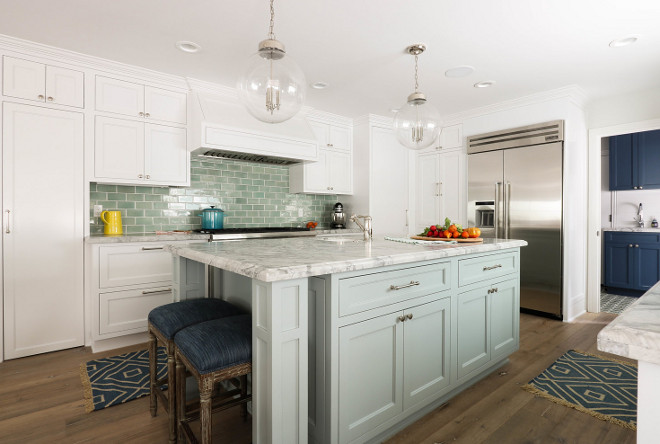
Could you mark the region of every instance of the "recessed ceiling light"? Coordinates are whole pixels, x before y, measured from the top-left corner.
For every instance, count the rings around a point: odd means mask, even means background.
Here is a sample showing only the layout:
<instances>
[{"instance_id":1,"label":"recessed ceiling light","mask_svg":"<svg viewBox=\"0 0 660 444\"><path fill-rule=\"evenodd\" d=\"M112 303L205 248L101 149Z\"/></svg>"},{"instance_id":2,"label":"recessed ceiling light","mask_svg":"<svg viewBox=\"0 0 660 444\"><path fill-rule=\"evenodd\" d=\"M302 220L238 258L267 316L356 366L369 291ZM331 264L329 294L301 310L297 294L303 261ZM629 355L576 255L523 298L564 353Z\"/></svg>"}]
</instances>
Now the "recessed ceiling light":
<instances>
[{"instance_id":1,"label":"recessed ceiling light","mask_svg":"<svg viewBox=\"0 0 660 444\"><path fill-rule=\"evenodd\" d=\"M632 35L630 36L614 40L609 43L609 46L613 48L627 46L634 43L638 40L639 36L637 35Z\"/></svg>"},{"instance_id":2,"label":"recessed ceiling light","mask_svg":"<svg viewBox=\"0 0 660 444\"><path fill-rule=\"evenodd\" d=\"M200 51L201 50L201 46L193 42L189 41L178 41L175 45L178 49L184 52L189 53L195 53Z\"/></svg>"},{"instance_id":3,"label":"recessed ceiling light","mask_svg":"<svg viewBox=\"0 0 660 444\"><path fill-rule=\"evenodd\" d=\"M493 86L496 82L491 80L487 80L489 81L482 81L474 84L473 86L476 88L485 88Z\"/></svg>"},{"instance_id":4,"label":"recessed ceiling light","mask_svg":"<svg viewBox=\"0 0 660 444\"><path fill-rule=\"evenodd\" d=\"M329 85L328 83L321 81L317 82L315 82L311 84L312 88L317 89L324 89L328 87Z\"/></svg>"},{"instance_id":5,"label":"recessed ceiling light","mask_svg":"<svg viewBox=\"0 0 660 444\"><path fill-rule=\"evenodd\" d=\"M458 66L450 69L445 72L445 76L451 78L457 78L469 76L471 74L475 71L474 67L466 65L462 66Z\"/></svg>"}]
</instances>

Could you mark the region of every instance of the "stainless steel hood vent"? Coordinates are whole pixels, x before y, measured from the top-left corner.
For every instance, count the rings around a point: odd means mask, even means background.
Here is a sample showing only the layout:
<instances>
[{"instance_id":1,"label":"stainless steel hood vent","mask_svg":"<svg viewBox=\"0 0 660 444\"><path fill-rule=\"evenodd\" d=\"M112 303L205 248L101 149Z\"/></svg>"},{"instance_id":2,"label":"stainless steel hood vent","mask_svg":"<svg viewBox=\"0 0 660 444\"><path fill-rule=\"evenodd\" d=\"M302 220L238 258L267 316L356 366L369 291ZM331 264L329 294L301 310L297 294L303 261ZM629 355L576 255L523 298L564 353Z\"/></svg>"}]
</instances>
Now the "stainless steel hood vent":
<instances>
[{"instance_id":1,"label":"stainless steel hood vent","mask_svg":"<svg viewBox=\"0 0 660 444\"><path fill-rule=\"evenodd\" d=\"M221 159L225 159L245 161L277 165L287 166L299 163L301 162L296 160L254 154L242 153L212 149L200 148L200 149L193 151L193 155L200 158Z\"/></svg>"},{"instance_id":2,"label":"stainless steel hood vent","mask_svg":"<svg viewBox=\"0 0 660 444\"><path fill-rule=\"evenodd\" d=\"M257 120L249 114L236 98L228 94L222 95L193 91L191 99L191 123L188 127L191 135L190 142L190 150L193 156L203 156L203 158L228 159L264 163L284 166L309 161L318 161L318 143L312 130L305 117L306 113L302 111L287 121L276 124L265 123Z\"/></svg>"},{"instance_id":3,"label":"stainless steel hood vent","mask_svg":"<svg viewBox=\"0 0 660 444\"><path fill-rule=\"evenodd\" d=\"M564 120L559 120L516 128L507 130L499 131L468 137L468 154L512 148L544 144L554 142L560 142L564 140Z\"/></svg>"}]
</instances>

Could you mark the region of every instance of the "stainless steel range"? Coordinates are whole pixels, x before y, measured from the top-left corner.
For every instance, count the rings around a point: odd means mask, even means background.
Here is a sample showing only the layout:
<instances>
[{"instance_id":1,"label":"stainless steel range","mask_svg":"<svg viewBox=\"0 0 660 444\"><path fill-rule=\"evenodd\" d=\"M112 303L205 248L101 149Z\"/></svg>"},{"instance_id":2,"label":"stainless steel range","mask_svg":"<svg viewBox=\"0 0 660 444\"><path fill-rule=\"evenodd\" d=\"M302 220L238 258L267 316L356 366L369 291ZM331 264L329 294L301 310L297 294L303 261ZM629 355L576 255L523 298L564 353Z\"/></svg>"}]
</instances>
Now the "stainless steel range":
<instances>
[{"instance_id":1,"label":"stainless steel range","mask_svg":"<svg viewBox=\"0 0 660 444\"><path fill-rule=\"evenodd\" d=\"M254 227L252 228L228 228L213 230L215 229L203 229L193 230L194 232L204 234L209 234L209 242L266 238L285 238L309 236L315 236L317 233L308 228L284 227Z\"/></svg>"}]
</instances>

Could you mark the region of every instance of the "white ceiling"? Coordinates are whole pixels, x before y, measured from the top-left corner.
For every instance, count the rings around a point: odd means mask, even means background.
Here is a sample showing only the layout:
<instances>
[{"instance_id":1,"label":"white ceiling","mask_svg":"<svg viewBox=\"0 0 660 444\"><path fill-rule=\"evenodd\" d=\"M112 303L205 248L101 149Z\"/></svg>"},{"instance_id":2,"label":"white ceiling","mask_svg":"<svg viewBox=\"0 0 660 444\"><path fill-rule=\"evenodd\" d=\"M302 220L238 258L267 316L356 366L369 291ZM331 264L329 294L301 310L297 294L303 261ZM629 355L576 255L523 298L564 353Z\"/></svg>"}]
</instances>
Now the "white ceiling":
<instances>
[{"instance_id":1,"label":"white ceiling","mask_svg":"<svg viewBox=\"0 0 660 444\"><path fill-rule=\"evenodd\" d=\"M403 51L410 43L427 43L428 49L420 58L420 89L444 115L569 85L580 85L591 99L660 87L660 0L647 0L275 0L275 34L286 46L288 54L296 59L310 82L323 81L331 85L325 90L308 89L307 106L351 117L371 113L390 115L390 109L399 107L414 87L414 59ZM234 86L247 57L256 51L257 43L267 36L269 0L0 0L0 33L163 72ZM466 78L446 78L443 72L458 65L473 65L477 70ZM199 54L184 54L173 47L179 40L191 40L203 46ZM638 43L620 48L609 48L610 40L638 34ZM498 82L492 88L478 89L471 85L484 79Z\"/></svg>"}]
</instances>

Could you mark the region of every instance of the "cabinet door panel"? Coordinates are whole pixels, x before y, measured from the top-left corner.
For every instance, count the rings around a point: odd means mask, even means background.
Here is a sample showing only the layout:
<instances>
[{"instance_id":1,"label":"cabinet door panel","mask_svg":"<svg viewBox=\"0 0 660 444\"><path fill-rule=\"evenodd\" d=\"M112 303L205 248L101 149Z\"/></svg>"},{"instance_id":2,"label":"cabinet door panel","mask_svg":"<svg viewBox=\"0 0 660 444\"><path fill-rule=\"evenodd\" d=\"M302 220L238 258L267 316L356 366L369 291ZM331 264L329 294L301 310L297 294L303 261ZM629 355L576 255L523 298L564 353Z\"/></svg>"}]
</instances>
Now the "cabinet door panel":
<instances>
[{"instance_id":1,"label":"cabinet door panel","mask_svg":"<svg viewBox=\"0 0 660 444\"><path fill-rule=\"evenodd\" d=\"M117 179L140 180L144 170L144 124L139 122L97 116L95 127L95 144L94 148L95 158L95 176L98 178Z\"/></svg>"},{"instance_id":2,"label":"cabinet door panel","mask_svg":"<svg viewBox=\"0 0 660 444\"><path fill-rule=\"evenodd\" d=\"M45 93L45 65L40 63L4 56L3 61L3 94L8 96L43 102Z\"/></svg>"},{"instance_id":3,"label":"cabinet door panel","mask_svg":"<svg viewBox=\"0 0 660 444\"><path fill-rule=\"evenodd\" d=\"M3 108L2 196L3 200L3 222L8 223L6 210L10 210L8 224L3 226L4 358L9 359L84 345L83 315L83 244L85 212L83 208L84 195L83 158L83 114L5 102ZM36 204L40 214L35 213ZM43 196L46 189L48 197Z\"/></svg>"},{"instance_id":4,"label":"cabinet door panel","mask_svg":"<svg viewBox=\"0 0 660 444\"><path fill-rule=\"evenodd\" d=\"M660 280L660 245L656 244L635 244L640 246L635 248L634 247L637 261L635 268L637 275L635 280L637 288L641 290L647 291Z\"/></svg>"},{"instance_id":5,"label":"cabinet door panel","mask_svg":"<svg viewBox=\"0 0 660 444\"><path fill-rule=\"evenodd\" d=\"M113 337L118 337L117 333L130 334L147 331L147 318L150 311L159 306L172 302L172 291L170 287L158 288L130 290L99 294L99 335L114 333Z\"/></svg>"},{"instance_id":6,"label":"cabinet door panel","mask_svg":"<svg viewBox=\"0 0 660 444\"><path fill-rule=\"evenodd\" d=\"M627 243L615 243L606 241L604 254L605 262L605 285L608 286L622 288L633 288L633 254L632 250Z\"/></svg>"},{"instance_id":7,"label":"cabinet door panel","mask_svg":"<svg viewBox=\"0 0 660 444\"><path fill-rule=\"evenodd\" d=\"M139 117L140 113L144 111L144 86L137 84L105 77L97 76L96 83L95 110L109 112L135 117Z\"/></svg>"},{"instance_id":8,"label":"cabinet door panel","mask_svg":"<svg viewBox=\"0 0 660 444\"><path fill-rule=\"evenodd\" d=\"M328 158L328 150L319 150L318 161L304 164L303 169L305 188L304 186L305 192L329 193L328 186L328 170L327 166Z\"/></svg>"},{"instance_id":9,"label":"cabinet door panel","mask_svg":"<svg viewBox=\"0 0 660 444\"><path fill-rule=\"evenodd\" d=\"M159 283L169 283L172 279L172 259L170 253L163 250L161 245L149 245L148 247L132 245L126 246L102 246L99 251L99 288L109 288L133 285Z\"/></svg>"},{"instance_id":10,"label":"cabinet door panel","mask_svg":"<svg viewBox=\"0 0 660 444\"><path fill-rule=\"evenodd\" d=\"M461 151L443 152L439 157L439 181L440 183L439 188L441 205L438 222L442 222L447 217L457 223L466 224L467 221L463 220L463 215L464 187L462 183L464 177L462 172L464 169L464 159L466 155Z\"/></svg>"},{"instance_id":11,"label":"cabinet door panel","mask_svg":"<svg viewBox=\"0 0 660 444\"><path fill-rule=\"evenodd\" d=\"M339 364L339 442L344 443L350 442L401 412L403 407L401 392L403 381L403 356L402 352L403 326L397 319L402 313L398 312L339 328L339 353L342 358Z\"/></svg>"},{"instance_id":12,"label":"cabinet door panel","mask_svg":"<svg viewBox=\"0 0 660 444\"><path fill-rule=\"evenodd\" d=\"M634 135L634 141L636 141L637 150L638 182L635 184L646 189L656 189L660 188L660 129L653 131L648 131L640 133Z\"/></svg>"},{"instance_id":13,"label":"cabinet door panel","mask_svg":"<svg viewBox=\"0 0 660 444\"><path fill-rule=\"evenodd\" d=\"M46 66L46 90L47 102L76 107L80 108L84 108L84 73L78 71L50 66Z\"/></svg>"},{"instance_id":14,"label":"cabinet door panel","mask_svg":"<svg viewBox=\"0 0 660 444\"><path fill-rule=\"evenodd\" d=\"M417 170L416 174L417 178L417 193L416 197L417 201L417 212L416 217L417 231L420 232L424 228L442 222L439 220L440 214L440 188L438 155L435 153L417 155Z\"/></svg>"},{"instance_id":15,"label":"cabinet door panel","mask_svg":"<svg viewBox=\"0 0 660 444\"><path fill-rule=\"evenodd\" d=\"M637 184L637 180L635 173L637 166L633 161L633 134L625 134L609 138L609 144L610 170L609 172L610 190L622 190L633 189Z\"/></svg>"},{"instance_id":16,"label":"cabinet door panel","mask_svg":"<svg viewBox=\"0 0 660 444\"><path fill-rule=\"evenodd\" d=\"M519 301L519 287L517 278L506 281L497 283L492 286L496 291L491 294L490 313L491 311L491 342L492 346L491 355L492 360L509 355L518 349L519 345L519 320L520 316Z\"/></svg>"},{"instance_id":17,"label":"cabinet door panel","mask_svg":"<svg viewBox=\"0 0 660 444\"><path fill-rule=\"evenodd\" d=\"M172 91L146 86L144 94L144 106L145 116L150 119L159 120L183 124L186 124L187 118L187 94L180 92ZM146 116L147 112L150 115Z\"/></svg>"},{"instance_id":18,"label":"cabinet door panel","mask_svg":"<svg viewBox=\"0 0 660 444\"><path fill-rule=\"evenodd\" d=\"M449 386L450 380L449 376L450 318L450 297L414 308L405 311L404 315L412 315L412 318L404 321L404 410L432 395L436 395L443 389Z\"/></svg>"},{"instance_id":19,"label":"cabinet door panel","mask_svg":"<svg viewBox=\"0 0 660 444\"><path fill-rule=\"evenodd\" d=\"M458 359L457 366L458 378L461 378L490 361L489 308L489 301L487 288L479 288L458 295L457 338L457 351Z\"/></svg>"},{"instance_id":20,"label":"cabinet door panel","mask_svg":"<svg viewBox=\"0 0 660 444\"><path fill-rule=\"evenodd\" d=\"M350 153L335 152L329 151L327 159L329 168L328 172L329 176L329 181L331 189L329 192L339 194L352 194L352 157Z\"/></svg>"},{"instance_id":21,"label":"cabinet door panel","mask_svg":"<svg viewBox=\"0 0 660 444\"><path fill-rule=\"evenodd\" d=\"M327 149L330 142L330 125L323 123L311 121L310 120L309 125L313 132L318 143L319 149Z\"/></svg>"},{"instance_id":22,"label":"cabinet door panel","mask_svg":"<svg viewBox=\"0 0 660 444\"><path fill-rule=\"evenodd\" d=\"M331 124L329 129L330 137L330 143L332 148L338 150L342 150L349 151L351 146L351 133L350 128L332 125Z\"/></svg>"},{"instance_id":23,"label":"cabinet door panel","mask_svg":"<svg viewBox=\"0 0 660 444\"><path fill-rule=\"evenodd\" d=\"M186 130L181 128L175 128L161 125L145 124L145 146L144 146L145 178L149 181L161 184L186 184L188 177L188 162L189 154L187 150L186 137Z\"/></svg>"}]
</instances>

